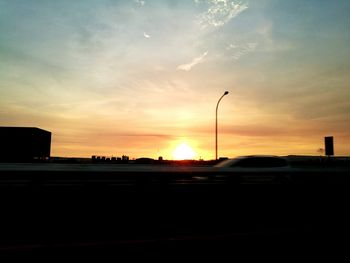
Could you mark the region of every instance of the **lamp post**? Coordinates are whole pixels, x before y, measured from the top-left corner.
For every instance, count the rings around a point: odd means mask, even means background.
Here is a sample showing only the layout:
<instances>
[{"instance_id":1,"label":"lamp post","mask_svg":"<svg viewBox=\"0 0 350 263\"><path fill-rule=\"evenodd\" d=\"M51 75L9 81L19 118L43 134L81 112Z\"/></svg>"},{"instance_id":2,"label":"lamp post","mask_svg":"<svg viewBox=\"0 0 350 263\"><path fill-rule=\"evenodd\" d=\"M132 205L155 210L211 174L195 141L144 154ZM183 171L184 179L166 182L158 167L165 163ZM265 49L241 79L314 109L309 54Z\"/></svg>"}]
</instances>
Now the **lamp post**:
<instances>
[{"instance_id":1,"label":"lamp post","mask_svg":"<svg viewBox=\"0 0 350 263\"><path fill-rule=\"evenodd\" d=\"M217 121L218 117L217 119L218 113L218 108L219 104L223 97L229 93L230 92L226 91L225 92L220 98L217 103L216 108L216 114L215 131L215 158L217 161L218 157L218 127L217 123L218 123Z\"/></svg>"}]
</instances>

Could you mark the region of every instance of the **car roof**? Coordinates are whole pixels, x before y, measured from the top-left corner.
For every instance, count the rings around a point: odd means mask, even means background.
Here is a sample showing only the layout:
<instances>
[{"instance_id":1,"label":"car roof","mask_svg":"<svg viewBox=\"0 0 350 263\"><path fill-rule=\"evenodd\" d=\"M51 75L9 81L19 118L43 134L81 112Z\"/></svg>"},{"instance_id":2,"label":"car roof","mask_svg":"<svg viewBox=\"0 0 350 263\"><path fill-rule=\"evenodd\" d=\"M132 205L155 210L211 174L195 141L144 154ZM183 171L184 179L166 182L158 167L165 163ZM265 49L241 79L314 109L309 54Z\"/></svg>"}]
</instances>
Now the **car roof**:
<instances>
[{"instance_id":1,"label":"car roof","mask_svg":"<svg viewBox=\"0 0 350 263\"><path fill-rule=\"evenodd\" d=\"M228 164L234 163L236 161L244 159L257 158L271 158L282 159L287 161L287 159L283 157L274 155L243 155L245 156L240 156L233 158L228 159L221 162L215 165L214 167L224 167Z\"/></svg>"},{"instance_id":2,"label":"car roof","mask_svg":"<svg viewBox=\"0 0 350 263\"><path fill-rule=\"evenodd\" d=\"M237 158L248 158L255 157L253 158L257 157L259 158L262 157L268 157L279 158L283 158L283 157L275 155L246 155L242 156L238 156ZM231 158L234 159L236 158Z\"/></svg>"}]
</instances>

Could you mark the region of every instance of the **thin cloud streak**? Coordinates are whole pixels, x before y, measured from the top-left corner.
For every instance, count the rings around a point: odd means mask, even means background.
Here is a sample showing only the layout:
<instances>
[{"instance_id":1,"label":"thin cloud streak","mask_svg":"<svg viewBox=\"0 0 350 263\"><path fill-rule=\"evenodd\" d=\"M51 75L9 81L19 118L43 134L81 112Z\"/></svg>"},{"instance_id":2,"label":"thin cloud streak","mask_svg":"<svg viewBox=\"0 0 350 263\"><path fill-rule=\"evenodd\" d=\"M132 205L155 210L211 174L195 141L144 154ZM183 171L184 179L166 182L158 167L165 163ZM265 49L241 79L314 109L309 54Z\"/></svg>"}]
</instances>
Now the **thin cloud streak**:
<instances>
[{"instance_id":1,"label":"thin cloud streak","mask_svg":"<svg viewBox=\"0 0 350 263\"><path fill-rule=\"evenodd\" d=\"M192 62L191 62L187 64L183 64L178 66L177 69L180 70L189 71L195 66L199 64L204 62L204 60L208 53L208 51L207 50L204 54L199 57L193 59Z\"/></svg>"}]
</instances>

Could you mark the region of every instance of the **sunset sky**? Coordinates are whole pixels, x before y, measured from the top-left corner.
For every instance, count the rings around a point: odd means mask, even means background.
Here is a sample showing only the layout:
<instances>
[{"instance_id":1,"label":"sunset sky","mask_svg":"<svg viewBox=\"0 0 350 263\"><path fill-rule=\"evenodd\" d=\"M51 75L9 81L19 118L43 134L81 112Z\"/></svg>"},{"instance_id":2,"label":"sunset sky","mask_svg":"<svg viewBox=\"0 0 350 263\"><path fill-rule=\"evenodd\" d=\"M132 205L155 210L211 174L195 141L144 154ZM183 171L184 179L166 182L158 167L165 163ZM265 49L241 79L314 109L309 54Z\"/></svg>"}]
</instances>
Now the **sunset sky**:
<instances>
[{"instance_id":1,"label":"sunset sky","mask_svg":"<svg viewBox=\"0 0 350 263\"><path fill-rule=\"evenodd\" d=\"M231 157L248 154L297 154L318 155L317 149L323 148L324 136L334 135L336 155L350 155L350 1L346 0L251 0L247 1L215 0L132 0L126 1L106 0L0 0L0 126L21 126L38 127L52 132L51 155L85 157L93 155L120 156L124 154L133 158L146 157L172 159L175 148L180 145L188 145L195 151L195 158L213 159L215 155L215 109L217 101L226 90L231 92L221 100L219 111L219 156Z\"/></svg>"}]
</instances>

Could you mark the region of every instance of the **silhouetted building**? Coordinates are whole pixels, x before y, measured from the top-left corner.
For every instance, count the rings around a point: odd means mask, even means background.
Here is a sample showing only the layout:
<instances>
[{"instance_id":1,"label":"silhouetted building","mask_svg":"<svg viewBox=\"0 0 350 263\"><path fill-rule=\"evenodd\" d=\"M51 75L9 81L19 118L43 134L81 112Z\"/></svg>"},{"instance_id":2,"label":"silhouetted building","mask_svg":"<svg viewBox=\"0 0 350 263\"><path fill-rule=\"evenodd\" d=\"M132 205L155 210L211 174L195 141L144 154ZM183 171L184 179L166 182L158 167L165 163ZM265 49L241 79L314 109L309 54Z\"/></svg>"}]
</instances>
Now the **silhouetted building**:
<instances>
[{"instance_id":1,"label":"silhouetted building","mask_svg":"<svg viewBox=\"0 0 350 263\"><path fill-rule=\"evenodd\" d=\"M38 128L26 127L0 127L0 161L5 162L3 161L17 162L39 160L44 160L50 158L51 142L51 132L43 130Z\"/></svg>"}]
</instances>

